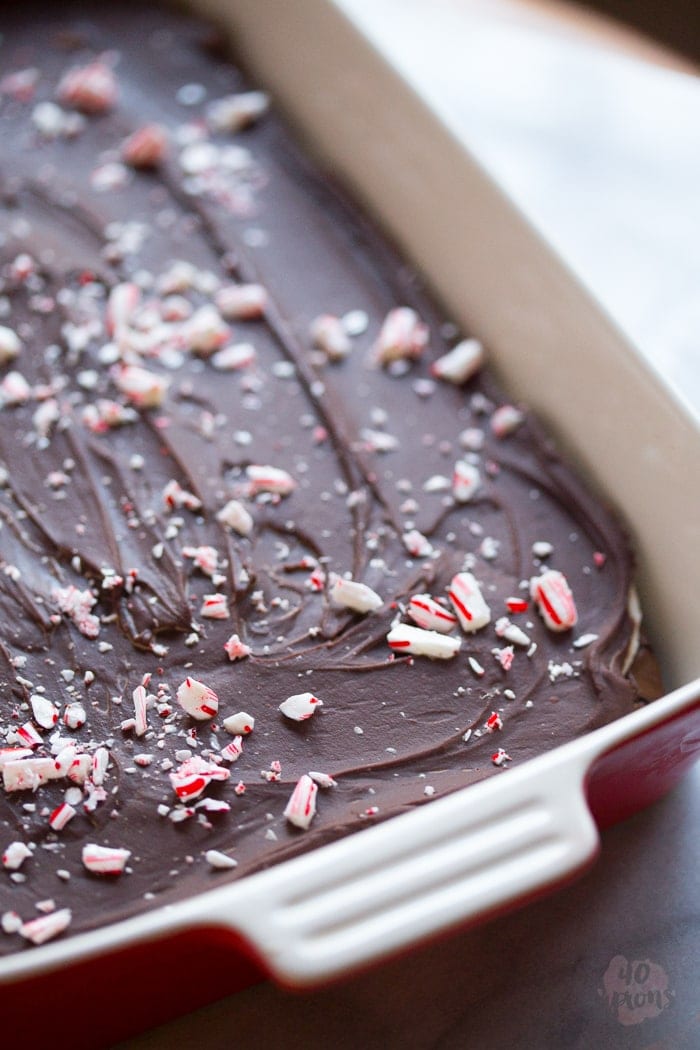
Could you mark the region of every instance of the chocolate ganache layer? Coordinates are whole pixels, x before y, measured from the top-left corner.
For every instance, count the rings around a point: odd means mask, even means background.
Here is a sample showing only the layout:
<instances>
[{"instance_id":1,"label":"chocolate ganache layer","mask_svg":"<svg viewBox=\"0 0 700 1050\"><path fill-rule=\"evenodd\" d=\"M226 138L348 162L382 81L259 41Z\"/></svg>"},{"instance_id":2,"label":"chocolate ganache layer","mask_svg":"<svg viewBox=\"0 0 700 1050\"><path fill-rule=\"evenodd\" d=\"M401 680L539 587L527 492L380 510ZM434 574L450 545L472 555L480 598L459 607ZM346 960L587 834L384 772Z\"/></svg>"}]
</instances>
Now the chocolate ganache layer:
<instances>
[{"instance_id":1,"label":"chocolate ganache layer","mask_svg":"<svg viewBox=\"0 0 700 1050\"><path fill-rule=\"evenodd\" d=\"M634 560L620 522L567 468L527 413L510 405L481 366L482 348L446 325L412 273L326 178L315 172L259 93L221 56L209 27L157 8L59 5L3 12L0 96L0 262L0 563L2 952L104 923L217 886L508 768L628 712L651 692L630 672L639 630L628 606Z\"/></svg>"}]
</instances>

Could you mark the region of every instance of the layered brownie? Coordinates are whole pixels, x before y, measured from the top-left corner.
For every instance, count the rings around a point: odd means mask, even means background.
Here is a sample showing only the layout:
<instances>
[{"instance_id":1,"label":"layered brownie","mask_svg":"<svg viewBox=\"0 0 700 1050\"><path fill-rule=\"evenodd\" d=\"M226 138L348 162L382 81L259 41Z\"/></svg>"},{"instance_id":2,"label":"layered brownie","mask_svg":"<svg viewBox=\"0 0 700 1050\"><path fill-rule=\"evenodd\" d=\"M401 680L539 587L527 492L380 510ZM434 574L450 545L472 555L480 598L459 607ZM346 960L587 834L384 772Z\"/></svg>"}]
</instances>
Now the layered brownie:
<instances>
[{"instance_id":1,"label":"layered brownie","mask_svg":"<svg viewBox=\"0 0 700 1050\"><path fill-rule=\"evenodd\" d=\"M0 729L3 952L102 924L218 886L507 769L628 712L655 692L638 677L639 617L632 593L633 558L623 526L566 466L528 411L508 401L488 373L488 349L447 321L424 293L420 279L299 150L263 94L223 57L211 28L162 9L118 5L30 7L3 13L0 94L0 482Z\"/></svg>"}]
</instances>

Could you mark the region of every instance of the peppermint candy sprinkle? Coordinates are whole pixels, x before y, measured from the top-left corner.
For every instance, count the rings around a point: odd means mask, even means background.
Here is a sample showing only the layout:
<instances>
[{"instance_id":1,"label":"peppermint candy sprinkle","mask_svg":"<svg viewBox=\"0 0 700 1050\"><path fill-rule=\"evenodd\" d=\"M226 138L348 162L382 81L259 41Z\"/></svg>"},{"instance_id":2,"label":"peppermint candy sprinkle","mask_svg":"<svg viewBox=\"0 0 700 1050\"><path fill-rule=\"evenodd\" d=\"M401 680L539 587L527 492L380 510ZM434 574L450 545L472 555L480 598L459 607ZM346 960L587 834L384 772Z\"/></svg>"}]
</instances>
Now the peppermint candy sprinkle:
<instances>
[{"instance_id":1,"label":"peppermint candy sprinkle","mask_svg":"<svg viewBox=\"0 0 700 1050\"><path fill-rule=\"evenodd\" d=\"M411 597L407 609L407 614L422 629L437 631L441 633L448 633L456 627L458 622L456 617L437 601L427 594L416 594Z\"/></svg>"},{"instance_id":2,"label":"peppermint candy sprinkle","mask_svg":"<svg viewBox=\"0 0 700 1050\"><path fill-rule=\"evenodd\" d=\"M105 113L114 107L118 98L117 82L111 67L104 62L96 60L84 66L74 67L66 72L59 83L57 90L57 96L60 102L89 115Z\"/></svg>"},{"instance_id":3,"label":"peppermint candy sprinkle","mask_svg":"<svg viewBox=\"0 0 700 1050\"><path fill-rule=\"evenodd\" d=\"M82 863L90 871L96 874L114 876L120 875L124 871L127 861L131 855L131 851L123 848L107 847L94 844L87 844L82 851Z\"/></svg>"},{"instance_id":4,"label":"peppermint candy sprinkle","mask_svg":"<svg viewBox=\"0 0 700 1050\"><path fill-rule=\"evenodd\" d=\"M421 628L406 624L398 624L387 634L387 642L392 650L409 654L426 656L435 659L448 659L454 657L461 647L461 639L447 636L438 632Z\"/></svg>"},{"instance_id":5,"label":"peppermint candy sprinkle","mask_svg":"<svg viewBox=\"0 0 700 1050\"><path fill-rule=\"evenodd\" d=\"M404 359L414 359L420 356L429 342L429 331L427 326L413 309L408 307L399 307L389 312L384 321L374 348L375 355L380 364L387 364L393 361Z\"/></svg>"},{"instance_id":6,"label":"peppermint candy sprinkle","mask_svg":"<svg viewBox=\"0 0 700 1050\"><path fill-rule=\"evenodd\" d=\"M308 829L316 812L316 798L318 791L318 786L309 775L304 774L297 783L284 810L284 816L293 825L304 830Z\"/></svg>"},{"instance_id":7,"label":"peppermint candy sprinkle","mask_svg":"<svg viewBox=\"0 0 700 1050\"><path fill-rule=\"evenodd\" d=\"M23 937L36 945L42 944L63 932L71 922L72 916L70 909L64 908L36 918L21 925L18 932Z\"/></svg>"},{"instance_id":8,"label":"peppermint candy sprinkle","mask_svg":"<svg viewBox=\"0 0 700 1050\"><path fill-rule=\"evenodd\" d=\"M249 491L252 496L261 493L270 493L284 496L289 494L296 488L296 483L289 473L282 469L265 465L249 465L246 470L249 486Z\"/></svg>"},{"instance_id":9,"label":"peppermint candy sprinkle","mask_svg":"<svg viewBox=\"0 0 700 1050\"><path fill-rule=\"evenodd\" d=\"M490 609L482 595L479 584L473 575L468 572L462 572L453 577L448 592L448 596L454 608L462 628L466 633L473 633L490 623L491 614Z\"/></svg>"},{"instance_id":10,"label":"peppermint candy sprinkle","mask_svg":"<svg viewBox=\"0 0 700 1050\"><path fill-rule=\"evenodd\" d=\"M209 594L204 596L200 610L200 617L212 619L229 619L229 614L228 601L226 595L219 593Z\"/></svg>"},{"instance_id":11,"label":"peppermint candy sprinkle","mask_svg":"<svg viewBox=\"0 0 700 1050\"><path fill-rule=\"evenodd\" d=\"M249 646L242 642L238 634L234 633L224 645L224 649L228 656L229 660L234 661L245 658L250 655L252 651Z\"/></svg>"},{"instance_id":12,"label":"peppermint candy sprinkle","mask_svg":"<svg viewBox=\"0 0 700 1050\"><path fill-rule=\"evenodd\" d=\"M234 500L230 500L217 512L216 517L217 521L227 526L242 536L249 536L252 532L254 523L251 515L241 502Z\"/></svg>"},{"instance_id":13,"label":"peppermint candy sprinkle","mask_svg":"<svg viewBox=\"0 0 700 1050\"><path fill-rule=\"evenodd\" d=\"M318 707L323 706L322 701L309 692L300 694L296 694L289 697L279 705L279 709L284 716L293 721L299 722L304 721L312 717Z\"/></svg>"},{"instance_id":14,"label":"peppermint candy sprinkle","mask_svg":"<svg viewBox=\"0 0 700 1050\"><path fill-rule=\"evenodd\" d=\"M437 378L459 385L464 383L481 369L484 362L484 350L482 344L477 340L472 338L463 340L449 352L435 361L431 367L431 373Z\"/></svg>"},{"instance_id":15,"label":"peppermint candy sprinkle","mask_svg":"<svg viewBox=\"0 0 700 1050\"><path fill-rule=\"evenodd\" d=\"M14 330L4 325L0 325L0 364L3 364L17 357L21 350L22 344L19 338Z\"/></svg>"},{"instance_id":16,"label":"peppermint candy sprinkle","mask_svg":"<svg viewBox=\"0 0 700 1050\"><path fill-rule=\"evenodd\" d=\"M205 856L205 860L213 869L220 870L225 870L237 867L237 861L219 850L211 849L206 851Z\"/></svg>"},{"instance_id":17,"label":"peppermint candy sprinkle","mask_svg":"<svg viewBox=\"0 0 700 1050\"><path fill-rule=\"evenodd\" d=\"M322 314L311 323L310 330L310 336L313 344L325 353L329 360L336 361L341 360L349 354L351 349L351 343L342 321L336 316L329 314Z\"/></svg>"},{"instance_id":18,"label":"peppermint candy sprinkle","mask_svg":"<svg viewBox=\"0 0 700 1050\"><path fill-rule=\"evenodd\" d=\"M14 841L5 850L2 855L2 863L5 868L9 870L16 871L22 866L25 860L31 857L32 853L25 843L18 841Z\"/></svg>"},{"instance_id":19,"label":"peppermint candy sprinkle","mask_svg":"<svg viewBox=\"0 0 700 1050\"><path fill-rule=\"evenodd\" d=\"M554 632L566 631L576 625L578 618L574 599L564 574L557 570L548 570L540 576L531 577L530 586L530 593L547 627Z\"/></svg>"},{"instance_id":20,"label":"peppermint candy sprinkle","mask_svg":"<svg viewBox=\"0 0 700 1050\"><path fill-rule=\"evenodd\" d=\"M454 498L460 503L464 503L471 500L479 486L481 481L479 470L473 465L465 460L460 460L455 463L452 480L452 490Z\"/></svg>"},{"instance_id":21,"label":"peppermint candy sprinkle","mask_svg":"<svg viewBox=\"0 0 700 1050\"><path fill-rule=\"evenodd\" d=\"M169 143L167 130L161 125L153 122L138 129L123 142L121 150L122 158L125 163L137 169L147 169L156 167L166 158Z\"/></svg>"},{"instance_id":22,"label":"peppermint candy sprinkle","mask_svg":"<svg viewBox=\"0 0 700 1050\"><path fill-rule=\"evenodd\" d=\"M193 678L189 677L178 687L176 696L179 704L190 716L198 720L207 720L214 717L218 710L218 696L212 689Z\"/></svg>"},{"instance_id":23,"label":"peppermint candy sprinkle","mask_svg":"<svg viewBox=\"0 0 700 1050\"><path fill-rule=\"evenodd\" d=\"M247 735L253 731L255 725L255 721L254 717L246 712L241 711L224 719L223 724L225 730L233 735Z\"/></svg>"},{"instance_id":24,"label":"peppermint candy sprinkle","mask_svg":"<svg viewBox=\"0 0 700 1050\"><path fill-rule=\"evenodd\" d=\"M238 285L227 285L219 289L215 296L215 303L221 315L228 320L249 320L261 318L264 314L268 303L268 296L265 288L261 284L250 283Z\"/></svg>"},{"instance_id":25,"label":"peppermint candy sprinkle","mask_svg":"<svg viewBox=\"0 0 700 1050\"><path fill-rule=\"evenodd\" d=\"M169 384L168 378L157 374L139 365L127 364L119 364L111 372L113 380L118 389L136 406L142 408L158 407L163 403Z\"/></svg>"},{"instance_id":26,"label":"peppermint candy sprinkle","mask_svg":"<svg viewBox=\"0 0 700 1050\"><path fill-rule=\"evenodd\" d=\"M383 600L372 588L360 582L333 574L331 578L330 598L333 603L363 614L375 611L383 606Z\"/></svg>"}]
</instances>

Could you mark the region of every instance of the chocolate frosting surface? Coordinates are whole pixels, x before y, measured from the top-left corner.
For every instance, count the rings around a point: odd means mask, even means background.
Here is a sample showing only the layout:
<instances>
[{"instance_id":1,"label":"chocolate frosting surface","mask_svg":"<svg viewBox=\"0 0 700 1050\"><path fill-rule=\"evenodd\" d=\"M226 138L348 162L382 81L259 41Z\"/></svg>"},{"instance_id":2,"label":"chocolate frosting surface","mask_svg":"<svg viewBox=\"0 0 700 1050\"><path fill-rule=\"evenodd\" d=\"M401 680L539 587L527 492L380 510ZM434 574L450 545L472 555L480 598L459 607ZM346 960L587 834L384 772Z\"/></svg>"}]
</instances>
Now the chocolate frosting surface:
<instances>
[{"instance_id":1,"label":"chocolate frosting surface","mask_svg":"<svg viewBox=\"0 0 700 1050\"><path fill-rule=\"evenodd\" d=\"M110 756L102 782L83 784L76 814L62 830L52 830L48 817L76 787L64 778L0 796L0 846L32 842L32 854L17 871L2 872L1 910L30 920L45 900L72 911L72 932L208 889L525 761L629 711L641 697L635 681L620 671L634 630L626 608L634 563L623 528L562 462L530 416L503 438L492 433L491 418L504 398L487 373L458 386L434 379L430 364L459 342L409 270L329 181L313 170L273 111L234 135L212 124L212 102L249 89L241 74L213 50L209 28L155 9L53 7L3 15L0 145L2 324L21 340L20 353L1 366L0 619L3 747L19 747L18 729L30 721L41 738L32 755L57 754L56 734L85 754ZM492 623L463 639L459 655L442 661L394 654L385 638L414 593L445 597L452 576L466 568L475 575L492 610ZM186 344L187 313L212 305L222 287L251 281L264 285L268 298L263 318L230 321L227 344L253 344L255 362L221 371L208 353ZM573 631L552 633L535 610L509 614L506 599L530 596L524 583L547 567L566 574L580 617ZM389 310L410 305L430 328L430 345L419 358L380 368L372 351ZM103 113L80 115L55 95L66 70L97 60L114 70L119 96ZM153 170L136 170L122 160L122 143L133 131L154 122L168 131L169 153ZM178 802L169 777L190 755L231 773L190 803ZM319 790L317 815L305 831L291 825L283 814L294 784L312 769L337 781ZM311 343L310 324L323 313L346 318L352 350L341 362L331 362ZM335 605L328 596L333 572L366 583L384 602L367 616ZM212 720L195 721L180 708L175 693L188 675L215 690L220 710ZM126 872L116 877L94 875L80 860L86 842L130 850ZM143 406L118 381L134 365L168 381L162 404ZM285 495L250 489L250 465L274 466L290 475L295 487ZM466 459L479 468L482 482L470 502L455 501L450 483L455 461ZM222 721L241 710L256 718L234 765L218 755L232 740ZM107 302L117 285L141 291L125 331L115 333ZM296 724L279 712L282 700L309 690L322 702L313 717ZM514 647L510 669L494 624L506 615L534 644ZM246 537L216 519L231 498L241 501L254 520ZM143 681L150 696L145 734L135 734L133 693ZM60 718L55 730L37 724L31 698L50 699ZM431 555L413 557L402 538L414 528L430 541ZM205 595L225 595L227 618L202 616ZM234 663L223 648L234 632L252 652ZM62 722L68 704L84 706L86 724L73 730ZM193 500L172 508L162 496L172 480ZM213 848L238 862L230 871L213 868L204 855ZM203 548L214 548L215 569L196 566ZM67 606L66 594L87 596L82 613ZM228 803L225 812L195 806L204 798ZM17 936L2 936L0 952L25 945ZM496 711L503 726L491 733L484 724ZM509 757L500 767L491 758L501 747Z\"/></svg>"}]
</instances>

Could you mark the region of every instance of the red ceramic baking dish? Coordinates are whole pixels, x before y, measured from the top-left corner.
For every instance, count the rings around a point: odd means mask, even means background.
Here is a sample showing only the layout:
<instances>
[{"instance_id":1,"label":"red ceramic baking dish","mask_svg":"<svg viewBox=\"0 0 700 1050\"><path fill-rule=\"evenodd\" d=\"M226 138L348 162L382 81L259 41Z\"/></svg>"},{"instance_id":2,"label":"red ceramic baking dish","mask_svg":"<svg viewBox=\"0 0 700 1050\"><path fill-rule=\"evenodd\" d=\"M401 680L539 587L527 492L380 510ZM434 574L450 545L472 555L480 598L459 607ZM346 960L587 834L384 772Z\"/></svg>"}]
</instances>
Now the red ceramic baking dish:
<instances>
[{"instance_id":1,"label":"red ceramic baking dish","mask_svg":"<svg viewBox=\"0 0 700 1050\"><path fill-rule=\"evenodd\" d=\"M632 525L641 568L639 585L647 622L670 691L665 698L518 768L321 849L181 903L0 960L0 999L7 1031L22 1032L30 1020L33 1041L76 1047L111 1042L242 988L265 975L295 986L319 984L458 925L480 921L552 890L594 862L599 828L624 818L673 788L700 752L700 672L695 623L696 597L700 590L700 489L687 481L698 474L700 429L464 148L374 50L332 0L211 0L195 6L221 23L262 84L270 88L311 150L334 168L428 278L453 316L486 342L512 394L530 404L547 421L581 470L620 508ZM77 1003L80 1024L62 1036L60 1011L42 1004ZM431 208L421 207L426 185L431 188Z\"/></svg>"}]
</instances>

